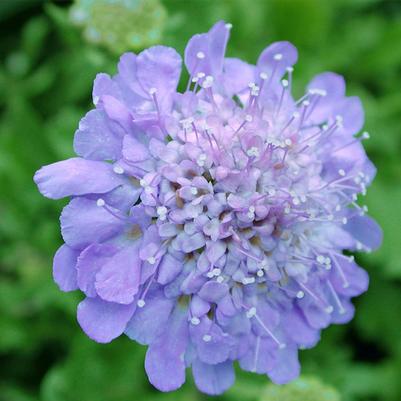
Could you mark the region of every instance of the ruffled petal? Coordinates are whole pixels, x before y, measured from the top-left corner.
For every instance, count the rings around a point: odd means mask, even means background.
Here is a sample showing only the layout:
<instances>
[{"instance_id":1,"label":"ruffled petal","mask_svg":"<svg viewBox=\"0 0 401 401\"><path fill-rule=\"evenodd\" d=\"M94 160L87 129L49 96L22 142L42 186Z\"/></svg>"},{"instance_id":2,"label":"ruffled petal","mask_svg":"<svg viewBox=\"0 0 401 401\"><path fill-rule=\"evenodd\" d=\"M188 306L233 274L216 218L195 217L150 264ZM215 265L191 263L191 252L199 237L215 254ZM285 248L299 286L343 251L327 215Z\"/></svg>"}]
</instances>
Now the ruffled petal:
<instances>
[{"instance_id":1,"label":"ruffled petal","mask_svg":"<svg viewBox=\"0 0 401 401\"><path fill-rule=\"evenodd\" d=\"M185 370L184 355L188 341L188 333L187 310L182 308L181 306L177 306L170 317L165 330L149 347L146 354L145 367L150 382L158 389L162 391L172 391L178 389L185 381Z\"/></svg>"},{"instance_id":2,"label":"ruffled petal","mask_svg":"<svg viewBox=\"0 0 401 401\"><path fill-rule=\"evenodd\" d=\"M53 264L53 278L61 290L66 292L75 290L78 288L77 283L77 271L76 269L77 259L79 255L79 252L75 250L64 244L57 251L54 257Z\"/></svg>"},{"instance_id":3,"label":"ruffled petal","mask_svg":"<svg viewBox=\"0 0 401 401\"><path fill-rule=\"evenodd\" d=\"M103 110L96 109L88 112L84 118L80 121L78 130L75 132L74 143L74 150L78 155L90 160L117 160L121 154L122 138L125 132L120 125L109 119Z\"/></svg>"},{"instance_id":4,"label":"ruffled petal","mask_svg":"<svg viewBox=\"0 0 401 401\"><path fill-rule=\"evenodd\" d=\"M181 57L173 48L162 46L155 46L141 52L136 58L137 76L141 86L148 96L151 89L156 89L156 94L160 107L165 108L171 103L173 93L175 93L179 80L181 72Z\"/></svg>"},{"instance_id":5,"label":"ruffled petal","mask_svg":"<svg viewBox=\"0 0 401 401\"><path fill-rule=\"evenodd\" d=\"M103 300L123 304L129 304L133 302L134 298L138 291L141 272L141 261L139 257L139 244L126 246L110 258L100 269L96 276L95 286L97 293Z\"/></svg>"},{"instance_id":6,"label":"ruffled petal","mask_svg":"<svg viewBox=\"0 0 401 401\"><path fill-rule=\"evenodd\" d=\"M185 50L185 64L189 72L193 75L199 72L203 72L207 75L218 76L222 71L225 51L229 36L230 26L223 21L219 21L206 33L194 35L189 41Z\"/></svg>"},{"instance_id":7,"label":"ruffled petal","mask_svg":"<svg viewBox=\"0 0 401 401\"><path fill-rule=\"evenodd\" d=\"M276 42L268 46L261 54L257 62L257 66L260 72L266 74L268 80L278 81L285 73L287 68L293 66L297 62L298 56L297 50L290 42L284 41Z\"/></svg>"},{"instance_id":8,"label":"ruffled petal","mask_svg":"<svg viewBox=\"0 0 401 401\"><path fill-rule=\"evenodd\" d=\"M89 297L96 297L97 293L95 287L95 280L96 274L99 270L117 251L116 247L110 244L99 244L95 243L84 249L79 256L76 268L77 270L77 280L79 288Z\"/></svg>"},{"instance_id":9,"label":"ruffled petal","mask_svg":"<svg viewBox=\"0 0 401 401\"><path fill-rule=\"evenodd\" d=\"M125 225L124 221L116 217L104 208L97 205L96 201L83 198L75 198L64 208L60 218L62 235L66 243L73 248L82 249L95 242L102 242L120 233Z\"/></svg>"},{"instance_id":10,"label":"ruffled petal","mask_svg":"<svg viewBox=\"0 0 401 401\"><path fill-rule=\"evenodd\" d=\"M349 219L344 228L347 231L358 241L356 244L356 249L360 248L359 243L362 247L362 249L374 250L380 247L383 239L383 234L382 230L375 220L368 216L359 216L359 215Z\"/></svg>"},{"instance_id":11,"label":"ruffled petal","mask_svg":"<svg viewBox=\"0 0 401 401\"><path fill-rule=\"evenodd\" d=\"M81 327L90 338L100 343L106 343L111 341L122 334L135 309L136 304L123 305L107 302L97 298L87 298L78 305L77 318Z\"/></svg>"},{"instance_id":12,"label":"ruffled petal","mask_svg":"<svg viewBox=\"0 0 401 401\"><path fill-rule=\"evenodd\" d=\"M40 192L45 196L52 199L59 199L69 196L75 196L93 193L101 194L110 191L123 183L122 177L114 172L111 165L107 163L79 158L73 158L54 163L43 167L37 171L34 177L34 181L38 186Z\"/></svg>"},{"instance_id":13,"label":"ruffled petal","mask_svg":"<svg viewBox=\"0 0 401 401\"><path fill-rule=\"evenodd\" d=\"M235 378L235 374L232 362L228 361L220 364L214 365L205 364L199 360L195 360L192 365L192 370L195 383L199 390L210 395L217 395L221 394L234 384Z\"/></svg>"},{"instance_id":14,"label":"ruffled petal","mask_svg":"<svg viewBox=\"0 0 401 401\"><path fill-rule=\"evenodd\" d=\"M300 372L300 366L298 358L298 350L294 347L287 347L277 351L276 362L274 366L268 373L269 378L276 384L285 384L295 379L299 376Z\"/></svg>"},{"instance_id":15,"label":"ruffled petal","mask_svg":"<svg viewBox=\"0 0 401 401\"><path fill-rule=\"evenodd\" d=\"M146 345L150 344L165 330L167 322L169 318L175 302L173 299L166 298L161 290L157 289L148 293L143 307L137 309L134 315L128 324L125 333L128 337L142 344Z\"/></svg>"}]
</instances>

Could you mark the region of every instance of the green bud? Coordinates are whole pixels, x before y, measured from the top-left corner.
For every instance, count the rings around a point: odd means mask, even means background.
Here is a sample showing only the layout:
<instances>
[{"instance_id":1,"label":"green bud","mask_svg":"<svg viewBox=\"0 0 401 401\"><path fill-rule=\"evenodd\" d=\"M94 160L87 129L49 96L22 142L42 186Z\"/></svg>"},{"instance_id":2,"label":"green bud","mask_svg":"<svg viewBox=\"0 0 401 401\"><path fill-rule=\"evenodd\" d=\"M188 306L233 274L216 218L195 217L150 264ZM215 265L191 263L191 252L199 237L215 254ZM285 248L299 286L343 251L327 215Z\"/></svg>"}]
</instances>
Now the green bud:
<instances>
[{"instance_id":1,"label":"green bud","mask_svg":"<svg viewBox=\"0 0 401 401\"><path fill-rule=\"evenodd\" d=\"M167 13L164 7L159 0L76 0L70 11L70 17L73 23L83 27L84 37L90 42L103 45L118 54L131 49L135 50L148 47L160 42L165 24Z\"/></svg>"}]
</instances>

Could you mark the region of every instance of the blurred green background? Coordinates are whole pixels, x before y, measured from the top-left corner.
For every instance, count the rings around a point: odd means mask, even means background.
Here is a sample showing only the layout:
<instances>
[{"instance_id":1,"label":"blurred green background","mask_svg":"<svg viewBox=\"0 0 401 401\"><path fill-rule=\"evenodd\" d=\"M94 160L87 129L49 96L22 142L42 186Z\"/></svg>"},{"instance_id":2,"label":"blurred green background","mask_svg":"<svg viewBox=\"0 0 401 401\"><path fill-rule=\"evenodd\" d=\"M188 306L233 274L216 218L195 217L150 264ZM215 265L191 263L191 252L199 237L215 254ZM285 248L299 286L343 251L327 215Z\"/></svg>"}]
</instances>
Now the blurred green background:
<instances>
[{"instance_id":1,"label":"blurred green background","mask_svg":"<svg viewBox=\"0 0 401 401\"><path fill-rule=\"evenodd\" d=\"M143 369L144 348L122 337L107 345L95 344L82 333L75 319L75 308L81 297L76 293L62 294L53 282L51 274L52 256L61 242L57 219L64 202L54 202L41 197L32 182L33 172L42 165L72 156L73 134L80 119L90 107L92 81L98 71L114 73L119 55L126 50L136 51L155 42L176 47L181 54L191 34L207 31L213 23L222 18L234 25L228 53L254 63L263 47L276 40L290 40L298 47L300 55L295 71L295 88L298 94L313 75L324 70L332 70L344 75L348 84L348 95L360 95L366 110L366 128L372 136L366 143L367 151L378 168L378 175L366 198L371 213L383 227L385 234L384 244L378 252L357 258L371 275L371 286L368 292L355 301L357 308L356 319L349 325L331 327L323 332L322 341L315 349L300 352L305 379L280 389L270 386L265 377L239 372L235 386L217 400L252 401L401 401L401 395L401 131L401 1L357 0L213 0L147 0L146 6L139 0L82 0L72 8L69 2L0 0L0 353L0 401L53 401L204 400L210 398L197 392L190 379L183 388L172 394L160 394L149 385Z\"/></svg>"}]
</instances>

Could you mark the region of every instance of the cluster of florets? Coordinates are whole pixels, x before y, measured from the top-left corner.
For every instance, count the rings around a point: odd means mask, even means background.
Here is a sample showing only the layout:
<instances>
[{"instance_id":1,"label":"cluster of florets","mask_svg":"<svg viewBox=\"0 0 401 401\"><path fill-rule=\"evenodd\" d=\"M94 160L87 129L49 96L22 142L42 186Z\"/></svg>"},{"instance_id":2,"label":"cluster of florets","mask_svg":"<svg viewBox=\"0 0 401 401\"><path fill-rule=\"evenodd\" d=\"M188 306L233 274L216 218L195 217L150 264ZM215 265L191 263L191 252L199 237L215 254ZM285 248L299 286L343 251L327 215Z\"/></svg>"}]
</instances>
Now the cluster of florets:
<instances>
[{"instance_id":1,"label":"cluster of florets","mask_svg":"<svg viewBox=\"0 0 401 401\"><path fill-rule=\"evenodd\" d=\"M314 78L302 98L294 100L291 94L293 67L297 59L296 49L289 42L277 42L264 49L255 67L235 58L223 58L231 25L219 22L206 34L195 35L186 46L185 63L190 75L185 93L177 93L182 61L174 49L157 46L136 55L129 53L121 57L117 76L97 75L92 98L96 107L83 118L75 135L74 147L78 157L44 167L36 173L35 180L44 195L51 198L73 197L60 216L64 243L55 256L54 277L62 290L80 289L87 297L78 307L78 321L88 336L99 342L108 342L123 333L140 343L149 345L145 365L151 383L163 391L175 390L185 382L185 369L191 366L196 386L207 394L219 394L234 383L233 361L238 361L242 369L268 375L276 383L286 383L299 375L298 349L312 347L317 343L321 329L332 323L344 323L351 319L354 311L349 299L366 290L369 278L352 257L342 254L343 249L369 251L380 244L381 233L375 222L365 215L366 209L357 204L358 194L364 195L376 171L365 155L361 142L367 135L354 136L363 126L363 111L358 97L345 97L344 79L334 73L324 73Z\"/></svg>"}]
</instances>

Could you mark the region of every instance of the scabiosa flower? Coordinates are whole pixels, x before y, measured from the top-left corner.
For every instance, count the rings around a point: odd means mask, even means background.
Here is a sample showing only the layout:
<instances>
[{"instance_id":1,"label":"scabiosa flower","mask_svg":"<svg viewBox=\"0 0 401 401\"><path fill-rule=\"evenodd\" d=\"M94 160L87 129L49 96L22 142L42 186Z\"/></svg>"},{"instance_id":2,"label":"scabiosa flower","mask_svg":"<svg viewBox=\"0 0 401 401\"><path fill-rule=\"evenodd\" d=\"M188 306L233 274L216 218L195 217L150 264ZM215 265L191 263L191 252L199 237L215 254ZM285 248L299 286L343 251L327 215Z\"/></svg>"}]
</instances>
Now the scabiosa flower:
<instances>
[{"instance_id":1,"label":"scabiosa flower","mask_svg":"<svg viewBox=\"0 0 401 401\"><path fill-rule=\"evenodd\" d=\"M184 383L186 367L191 367L196 386L205 393L220 394L234 383L233 361L238 361L241 369L268 375L274 383L285 383L299 376L298 349L312 347L318 342L320 330L332 323L346 323L355 311L349 299L367 290L368 276L343 250L371 251L381 242L381 230L356 202L375 175L375 168L366 156L361 142L368 134L356 135L363 125L363 110L358 97L346 97L343 78L333 73L324 73L314 78L301 98L295 101L291 94L293 66L297 60L297 50L289 42L277 42L264 49L255 66L238 59L224 57L231 25L219 21L209 32L191 37L185 51L185 61L190 77L184 93L177 92L182 60L174 49L161 46L152 47L137 55L130 53L122 55L115 77L100 73L94 82L93 99L95 106L82 120L75 134L74 147L77 157L42 167L34 178L42 194L53 199L73 197L61 214L61 230L65 244L57 251L54 261L54 278L63 291L79 289L87 296L78 306L78 322L87 335L96 341L106 343L124 333L137 342L148 345L145 366L150 382L163 392L177 389Z\"/></svg>"}]
</instances>

